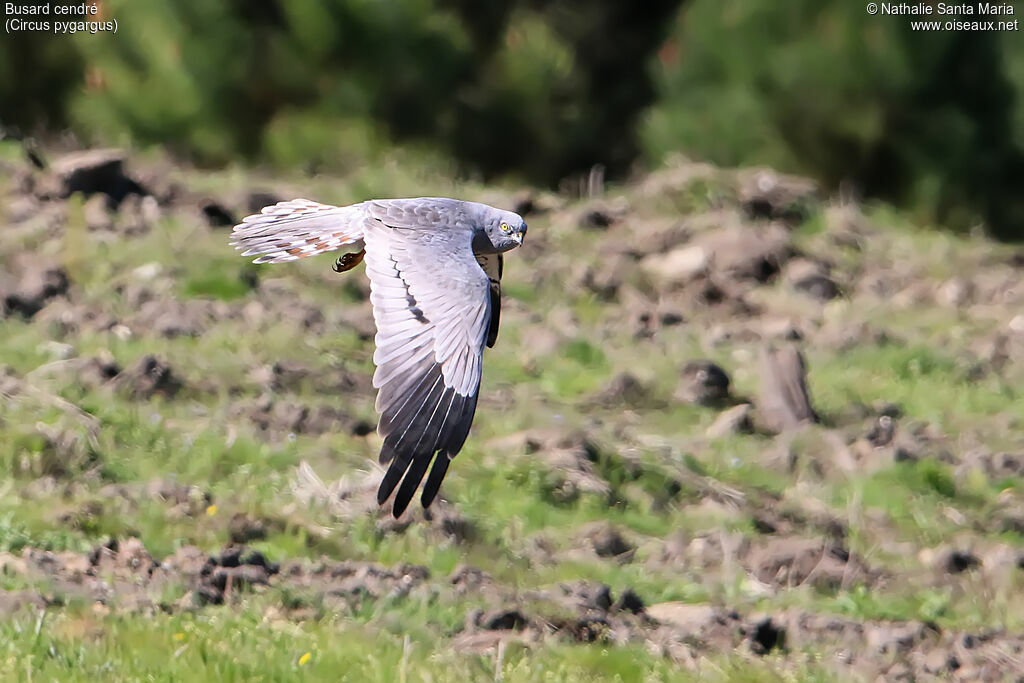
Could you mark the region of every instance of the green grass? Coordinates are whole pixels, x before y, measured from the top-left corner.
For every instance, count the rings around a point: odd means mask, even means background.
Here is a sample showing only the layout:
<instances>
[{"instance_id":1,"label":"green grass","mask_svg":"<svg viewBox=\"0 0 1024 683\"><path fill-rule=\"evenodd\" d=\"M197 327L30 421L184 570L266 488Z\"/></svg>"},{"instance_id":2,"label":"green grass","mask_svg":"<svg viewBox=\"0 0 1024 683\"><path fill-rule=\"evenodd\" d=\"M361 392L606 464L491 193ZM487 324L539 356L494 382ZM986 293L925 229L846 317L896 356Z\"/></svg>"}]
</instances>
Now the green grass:
<instances>
[{"instance_id":1,"label":"green grass","mask_svg":"<svg viewBox=\"0 0 1024 683\"><path fill-rule=\"evenodd\" d=\"M599 648L560 644L532 646L510 643L498 661L496 654L459 653L441 649L438 634L425 631L403 636L404 624L369 628L338 617L328 617L320 621L295 623L261 612L258 598L234 612L123 617L99 616L87 608L27 615L0 624L0 676L8 680L92 681L98 679L168 681L284 681L289 680L396 681L446 681L491 680L498 671L504 681L610 681L783 680L783 672L791 668L773 661L711 661L700 676L675 666L640 647ZM799 680L825 680L818 677L799 676Z\"/></svg>"},{"instance_id":2,"label":"green grass","mask_svg":"<svg viewBox=\"0 0 1024 683\"><path fill-rule=\"evenodd\" d=\"M75 603L43 614L25 609L0 622L0 678L7 680L243 680L462 681L494 678L496 655L459 652L451 644L481 597L449 595L445 578L461 563L480 567L502 586L523 593L581 579L609 584L616 595L631 587L647 601L713 602L748 613L796 607L859 619L928 620L950 629L1020 626L1015 574L1005 586L921 585L900 579L869 587L854 583L830 594L787 586L765 596L740 566L707 570L686 560L659 560L671 539L734 535L759 543L752 514L813 503L850 525L849 549L904 580L929 570L916 555L958 538L1019 546L1023 540L985 525L998 506L1024 493L1015 478L990 478L979 469L964 472L945 462L979 447L1018 448L1008 416L1024 414L1018 366L977 378L968 373L973 337L994 330L993 320L924 303L899 311L859 294L823 309L770 284L751 295L771 309L798 311L812 323L866 324L893 333L896 341L838 350L824 344L806 344L812 397L827 423L788 440L757 434L704 437L717 412L673 400L682 365L693 358L710 357L732 372L737 393L757 397L756 345L742 337L711 347L705 335L719 313L697 308L683 325L659 329L651 339L635 337L628 307L567 286L566 274L581 260L604 258L600 240L573 228L571 211L530 217L531 234L543 234L558 271L535 274L517 253L507 259L502 335L486 357L482 395L473 435L450 471L444 492L476 534L459 543L420 523L399 534L383 533L372 517L335 518L325 505L304 506L291 491L299 463L306 460L327 483L373 464L379 444L374 435L261 433L246 411L264 399L343 408L354 417L373 420L373 396L324 386L342 371L369 380L373 345L335 315L363 305L362 272L336 276L327 257L276 267L249 265L227 246L227 235L169 211L148 233L129 237L131 248L106 243L87 230L79 207L72 206L67 233L55 244L38 235L22 235L21 248L46 248L70 269L74 301L134 327L130 336L88 326L66 332L57 324L8 318L0 322L0 365L39 389L0 399L0 551L17 555L26 548L83 552L111 537L138 536L158 561L191 543L212 554L227 544L230 521L237 512L271 521L269 533L252 544L274 561L360 560L427 567L432 591L345 608L316 591L288 586L250 593L233 607L136 614ZM705 652L698 671L687 670L640 645L550 643L508 644L500 668L505 681L831 680L823 651L756 659L740 652ZM976 267L985 253L985 243L920 231L880 209L868 217L891 230L867 242L867 254L843 250L836 268L845 275L867 262L908 262L923 276L941 280ZM910 422L927 422L946 439L923 449L918 460L847 473L832 466L833 430L845 444L865 434L871 419L850 418L850 406L896 403ZM132 401L123 391L81 385L72 364L55 363L46 343L67 342L81 359L107 351L126 369L149 353L166 360L185 385L175 398ZM294 193L339 203L372 195L450 194L495 200L474 184L435 177L390 162L345 179L293 179ZM567 473L551 467L548 453L500 445L523 430L583 433L594 446L587 465L608 490L564 495ZM136 322L138 288L161 300L207 300L229 312L193 337L161 338ZM736 199L726 180L715 175L653 202L614 230L641 230L644 220L728 205ZM180 174L175 177L193 191L224 197L265 182L246 170ZM588 555L586 531L595 522L610 522L637 546L631 561ZM629 372L650 388L651 406L636 407L594 400L611 378ZM289 388L266 390L253 371L278 361L305 366L309 377ZM69 452L54 452L42 434L56 428L90 441L86 424L64 401L96 418L95 442ZM794 237L801 250L825 254L830 229L821 213L812 213ZM148 492L156 480L194 486L201 498L178 507ZM48 582L5 573L3 589L60 591ZM287 314L306 308L323 312L326 322L307 328ZM173 605L188 588L172 583L155 601ZM740 500L704 507L721 489L737 493ZM795 536L821 536L819 525L795 523ZM311 607L315 618L291 620L286 611ZM161 268L148 280L135 269L155 262ZM253 313L273 298L288 305ZM0 253L0 268L12 267L8 253Z\"/></svg>"}]
</instances>

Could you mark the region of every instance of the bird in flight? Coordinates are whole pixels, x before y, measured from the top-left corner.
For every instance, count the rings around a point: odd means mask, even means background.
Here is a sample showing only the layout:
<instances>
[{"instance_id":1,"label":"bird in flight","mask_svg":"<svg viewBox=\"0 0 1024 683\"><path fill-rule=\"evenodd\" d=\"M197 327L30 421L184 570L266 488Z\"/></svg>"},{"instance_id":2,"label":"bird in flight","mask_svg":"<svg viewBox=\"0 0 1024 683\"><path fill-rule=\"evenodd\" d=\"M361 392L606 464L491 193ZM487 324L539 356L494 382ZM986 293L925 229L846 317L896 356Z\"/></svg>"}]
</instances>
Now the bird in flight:
<instances>
[{"instance_id":1,"label":"bird in flight","mask_svg":"<svg viewBox=\"0 0 1024 683\"><path fill-rule=\"evenodd\" d=\"M468 435L477 404L484 346L493 347L498 333L503 253L521 245L528 227L520 215L478 203L443 198L371 200L343 207L297 199L268 206L234 226L231 244L258 263L281 263L344 248L348 252L337 260L333 270L344 273L365 260L376 329L373 386L377 389L378 433L384 440L379 461L389 465L377 493L378 504L386 502L397 489L392 511L396 519L404 512L430 467L420 500L425 509L433 502L452 459L459 453Z\"/></svg>"}]
</instances>

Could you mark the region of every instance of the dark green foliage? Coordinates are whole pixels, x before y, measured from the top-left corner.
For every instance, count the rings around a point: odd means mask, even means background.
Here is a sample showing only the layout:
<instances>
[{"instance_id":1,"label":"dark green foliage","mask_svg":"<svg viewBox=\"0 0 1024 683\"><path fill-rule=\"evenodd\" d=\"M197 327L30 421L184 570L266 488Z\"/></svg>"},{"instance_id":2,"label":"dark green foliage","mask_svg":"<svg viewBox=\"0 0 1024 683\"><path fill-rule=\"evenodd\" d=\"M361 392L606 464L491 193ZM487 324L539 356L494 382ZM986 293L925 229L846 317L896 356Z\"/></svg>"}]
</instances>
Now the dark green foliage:
<instances>
[{"instance_id":1,"label":"dark green foliage","mask_svg":"<svg viewBox=\"0 0 1024 683\"><path fill-rule=\"evenodd\" d=\"M0 125L30 133L42 129L58 127L66 123L66 99L69 93L83 81L84 68L73 43L65 37L46 32L25 30L8 32L0 43ZM48 18L26 15L18 17L27 21L47 20ZM66 1L48 3L53 6L74 4Z\"/></svg>"},{"instance_id":2,"label":"dark green foliage","mask_svg":"<svg viewBox=\"0 0 1024 683\"><path fill-rule=\"evenodd\" d=\"M780 3L763 0L651 0L640 4L613 0L212 0L110 0L102 4L105 18L118 18L118 35L14 33L0 47L0 124L25 130L58 129L68 124L89 141L164 145L202 164L221 164L240 159L306 169L341 171L380 161L393 142L456 160L462 171L488 178L510 172L549 187L603 164L611 177L622 177L639 157L655 162L674 150L725 165L765 164L814 176L832 191L842 188L912 208L921 220L960 230L983 224L1002 239L1024 238L1024 103L1024 48L1014 32L912 31L909 17L869 16L860 4L806 0Z\"/></svg>"},{"instance_id":3,"label":"dark green foliage","mask_svg":"<svg viewBox=\"0 0 1024 683\"><path fill-rule=\"evenodd\" d=\"M1000 237L1021 239L1024 209L1017 190L1024 179L1024 153L1013 135L1020 105L1009 79L1014 66L1024 58L1019 41L1003 40L1014 34L911 31L910 17L869 16L860 4L803 0L787 3L696 0L681 18L675 36L662 54L661 97L645 132L648 151L656 156L679 147L695 155L726 164L763 163L815 176L834 189L847 182L864 195L886 199L916 209L922 218L962 230L983 221Z\"/></svg>"},{"instance_id":4,"label":"dark green foliage","mask_svg":"<svg viewBox=\"0 0 1024 683\"><path fill-rule=\"evenodd\" d=\"M109 12L130 28L113 40L80 39L76 44L94 77L85 93L72 97L73 119L80 129L107 139L126 132L141 143L167 144L201 162L222 163L240 156L311 168L345 168L375 158L385 140L423 142L490 176L516 170L548 185L600 162L620 171L637 156L634 118L655 96L646 68L681 0L659 0L640 9L628 3L569 0L504 0L480 3L461 0L399 0L383 3L354 0L281 0L157 3L119 0L107 3Z\"/></svg>"}]
</instances>

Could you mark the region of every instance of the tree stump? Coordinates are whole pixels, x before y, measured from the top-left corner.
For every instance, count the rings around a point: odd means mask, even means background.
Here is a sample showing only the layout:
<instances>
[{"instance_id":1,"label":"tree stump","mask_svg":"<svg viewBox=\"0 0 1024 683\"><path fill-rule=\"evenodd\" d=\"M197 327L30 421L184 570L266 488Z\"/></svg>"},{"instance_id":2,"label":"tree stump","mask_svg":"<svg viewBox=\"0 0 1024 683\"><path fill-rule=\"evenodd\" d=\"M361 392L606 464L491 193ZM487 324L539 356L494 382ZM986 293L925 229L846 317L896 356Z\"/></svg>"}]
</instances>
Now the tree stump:
<instances>
[{"instance_id":1,"label":"tree stump","mask_svg":"<svg viewBox=\"0 0 1024 683\"><path fill-rule=\"evenodd\" d=\"M812 406L806 382L806 365L802 354L794 347L776 348L768 346L762 349L761 370L761 398L759 405L762 420L767 428L773 431L782 432L805 424L818 422L818 417Z\"/></svg>"}]
</instances>

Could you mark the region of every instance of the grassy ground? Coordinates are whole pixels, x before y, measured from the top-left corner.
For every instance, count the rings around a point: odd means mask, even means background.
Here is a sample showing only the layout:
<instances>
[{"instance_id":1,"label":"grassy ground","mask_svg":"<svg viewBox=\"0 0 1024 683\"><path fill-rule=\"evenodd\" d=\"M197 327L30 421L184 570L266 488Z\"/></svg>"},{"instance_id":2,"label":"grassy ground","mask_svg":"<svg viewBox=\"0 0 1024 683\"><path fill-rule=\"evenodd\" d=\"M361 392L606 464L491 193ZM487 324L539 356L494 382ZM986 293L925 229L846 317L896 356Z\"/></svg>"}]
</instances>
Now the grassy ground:
<instances>
[{"instance_id":1,"label":"grassy ground","mask_svg":"<svg viewBox=\"0 0 1024 683\"><path fill-rule=\"evenodd\" d=\"M415 516L412 525L395 527L364 502L380 440L351 425L374 421L365 279L360 271L336 276L327 257L281 266L251 266L227 245L228 229L207 226L195 206L213 196L240 216L251 188L339 203L372 196L452 195L510 205L514 194L405 170L399 161L343 179L275 179L253 172L199 173L145 158L134 161L179 190L138 232L125 229L127 207L98 228L94 202L32 199L38 210L6 219L0 261L10 290L31 263L59 264L71 287L30 318L12 313L0 322L0 367L13 382L0 407L0 545L5 593L38 597L30 606L11 608L0 626L0 671L5 679L46 680L420 680L833 680L884 672L932 646L929 640L882 652L878 670L868 642L856 667L835 662L834 648L816 634L759 656L741 627L726 638L609 619L610 634L586 644L556 628L565 607L540 596L560 585L583 580L635 591L648 606L674 601L734 610L744 618L795 612L870 624L927 624L941 633L1021 632L1020 530L1009 521L1023 499L1017 471L992 459L1021 448L1020 335L1010 325L1024 298L1006 247L916 228L885 209L816 205L786 232L790 251L829 265L843 295L826 303L795 291L784 272L762 283L738 279L722 305L694 304L690 285L666 286L644 275L642 260L615 274L622 243L644 252L649 234L688 225L718 210L729 221L740 201L733 174L675 181L676 166L659 173L666 183L652 201L644 184L613 188L603 200L584 202L538 194L545 212L530 216L530 244L507 259L499 345L486 354L483 388L473 434L444 482L442 507L461 531ZM191 546L216 557L243 519L259 522L247 545L286 567L335 562L423 565L430 578L409 593L383 591L355 601L278 574L267 584L227 595L224 606L189 601L199 579L184 572L156 585L140 575L110 582L132 585L132 601L93 595L62 575L18 567L34 551L81 555L110 539L138 538L157 564ZM811 395L823 423L778 436L762 431L706 437L719 411L681 401L675 393L686 362L708 357L731 373L735 396L759 397L758 350L779 319L800 327ZM771 543L831 536L864 567L836 584L794 574L797 562ZM468 645L472 609L512 606L528 617L527 637ZM182 384L171 396L134 394L130 372L147 354L162 359ZM477 566L493 579L492 589L459 593L447 578L461 565ZM609 522L631 549L613 558L594 553L591 532ZM886 404L896 407L897 438L876 448L864 439ZM679 310L686 321L639 334L635 315L643 308ZM89 383L82 374L89 359L111 357L125 379ZM601 392L626 372L645 388L640 402ZM580 228L578 216L595 208L619 217L606 231ZM953 549L970 555L979 566L950 572L941 559ZM575 470L552 456L586 446L589 454ZM323 492L297 473L303 462L325 483ZM605 274L614 281L611 294L586 283ZM729 313L730 300L753 304L751 314ZM9 206L25 193L2 179ZM1010 349L1007 361L990 349L1000 343ZM947 293L960 285L968 291L960 302Z\"/></svg>"}]
</instances>

